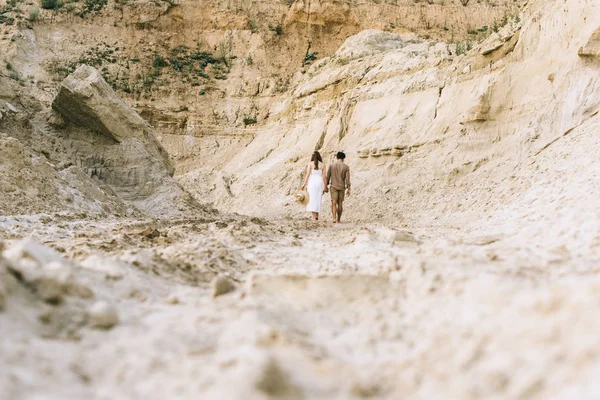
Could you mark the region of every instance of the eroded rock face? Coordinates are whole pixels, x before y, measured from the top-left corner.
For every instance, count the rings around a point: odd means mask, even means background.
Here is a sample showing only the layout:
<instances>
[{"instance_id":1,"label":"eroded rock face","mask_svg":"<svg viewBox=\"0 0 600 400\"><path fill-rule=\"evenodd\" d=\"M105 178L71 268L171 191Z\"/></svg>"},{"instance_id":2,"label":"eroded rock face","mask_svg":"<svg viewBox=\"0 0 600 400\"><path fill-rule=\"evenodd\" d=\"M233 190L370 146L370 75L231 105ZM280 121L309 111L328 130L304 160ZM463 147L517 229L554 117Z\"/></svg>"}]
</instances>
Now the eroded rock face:
<instances>
[{"instance_id":1,"label":"eroded rock face","mask_svg":"<svg viewBox=\"0 0 600 400\"><path fill-rule=\"evenodd\" d=\"M579 56L590 57L600 57L600 27L592 34L586 45L579 49Z\"/></svg>"},{"instance_id":2,"label":"eroded rock face","mask_svg":"<svg viewBox=\"0 0 600 400\"><path fill-rule=\"evenodd\" d=\"M142 139L151 152L160 154L167 169L171 170L167 154L157 142L149 125L130 107L122 100L106 82L98 71L94 68L86 65L82 65L62 82L60 90L52 105L53 108L65 117L65 119L77 125L88 128L96 132L103 134L120 143L127 139L134 138Z\"/></svg>"},{"instance_id":3,"label":"eroded rock face","mask_svg":"<svg viewBox=\"0 0 600 400\"><path fill-rule=\"evenodd\" d=\"M72 125L65 130L73 141L74 155L89 176L107 185L123 200L131 203L148 215L159 217L171 217L189 209L192 204L191 197L172 179L173 170L167 154L156 138L152 128L114 92L96 69L83 65L63 81L59 92L52 105L53 109L59 113Z\"/></svg>"}]
</instances>

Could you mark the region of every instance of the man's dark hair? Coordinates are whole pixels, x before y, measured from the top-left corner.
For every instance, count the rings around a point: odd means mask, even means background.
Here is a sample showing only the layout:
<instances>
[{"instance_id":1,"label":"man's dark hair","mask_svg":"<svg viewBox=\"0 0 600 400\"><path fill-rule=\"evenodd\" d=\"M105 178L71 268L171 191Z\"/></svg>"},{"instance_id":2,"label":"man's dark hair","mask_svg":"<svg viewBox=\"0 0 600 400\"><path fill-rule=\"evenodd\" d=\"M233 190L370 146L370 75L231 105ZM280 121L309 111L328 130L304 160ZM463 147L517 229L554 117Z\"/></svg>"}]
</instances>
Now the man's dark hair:
<instances>
[{"instance_id":1,"label":"man's dark hair","mask_svg":"<svg viewBox=\"0 0 600 400\"><path fill-rule=\"evenodd\" d=\"M342 152L338 152L336 156L337 159L341 159L341 160L345 159L346 155Z\"/></svg>"}]
</instances>

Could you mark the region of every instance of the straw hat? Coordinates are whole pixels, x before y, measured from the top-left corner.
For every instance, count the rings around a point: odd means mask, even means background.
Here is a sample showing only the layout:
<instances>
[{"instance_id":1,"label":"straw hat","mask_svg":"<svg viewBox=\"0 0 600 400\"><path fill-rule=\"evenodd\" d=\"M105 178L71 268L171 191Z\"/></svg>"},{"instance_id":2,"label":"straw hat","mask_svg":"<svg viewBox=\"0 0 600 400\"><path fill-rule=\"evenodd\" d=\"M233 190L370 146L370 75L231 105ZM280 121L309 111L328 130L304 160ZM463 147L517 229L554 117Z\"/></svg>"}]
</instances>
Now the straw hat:
<instances>
[{"instance_id":1,"label":"straw hat","mask_svg":"<svg viewBox=\"0 0 600 400\"><path fill-rule=\"evenodd\" d=\"M309 196L307 191L299 188L296 194L296 201L300 204L305 205L307 204L309 200Z\"/></svg>"}]
</instances>

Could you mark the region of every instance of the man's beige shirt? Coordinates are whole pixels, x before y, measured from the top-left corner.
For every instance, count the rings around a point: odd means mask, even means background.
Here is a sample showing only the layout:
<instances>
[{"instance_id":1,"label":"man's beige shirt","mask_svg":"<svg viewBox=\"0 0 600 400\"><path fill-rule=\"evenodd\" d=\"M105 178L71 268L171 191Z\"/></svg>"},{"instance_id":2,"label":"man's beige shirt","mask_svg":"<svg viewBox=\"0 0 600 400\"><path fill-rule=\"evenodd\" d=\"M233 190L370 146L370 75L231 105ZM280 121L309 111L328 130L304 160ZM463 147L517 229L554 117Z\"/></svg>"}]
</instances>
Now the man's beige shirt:
<instances>
[{"instance_id":1,"label":"man's beige shirt","mask_svg":"<svg viewBox=\"0 0 600 400\"><path fill-rule=\"evenodd\" d=\"M344 162L336 161L330 165L327 172L327 184L331 184L332 187L338 190L345 190L346 187L350 187L350 169Z\"/></svg>"}]
</instances>

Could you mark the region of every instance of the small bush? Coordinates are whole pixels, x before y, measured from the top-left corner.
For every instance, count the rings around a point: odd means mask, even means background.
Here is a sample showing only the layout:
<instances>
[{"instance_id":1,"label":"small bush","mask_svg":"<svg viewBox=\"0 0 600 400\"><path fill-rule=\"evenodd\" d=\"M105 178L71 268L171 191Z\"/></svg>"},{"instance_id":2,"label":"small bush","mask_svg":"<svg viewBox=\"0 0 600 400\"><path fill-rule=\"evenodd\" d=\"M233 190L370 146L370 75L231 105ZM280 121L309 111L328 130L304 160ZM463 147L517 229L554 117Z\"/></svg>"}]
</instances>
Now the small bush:
<instances>
[{"instance_id":1,"label":"small bush","mask_svg":"<svg viewBox=\"0 0 600 400\"><path fill-rule=\"evenodd\" d=\"M227 68L230 68L231 54L231 45L223 41L219 43L219 58L222 62Z\"/></svg>"},{"instance_id":2,"label":"small bush","mask_svg":"<svg viewBox=\"0 0 600 400\"><path fill-rule=\"evenodd\" d=\"M243 120L244 126L251 125L253 125L257 123L257 121L256 117L245 117Z\"/></svg>"},{"instance_id":3,"label":"small bush","mask_svg":"<svg viewBox=\"0 0 600 400\"><path fill-rule=\"evenodd\" d=\"M308 65L311 63L315 60L316 60L318 52L313 52L305 54L304 65Z\"/></svg>"},{"instance_id":4,"label":"small bush","mask_svg":"<svg viewBox=\"0 0 600 400\"><path fill-rule=\"evenodd\" d=\"M254 33L258 32L258 26L256 22L252 20L249 20L248 23L248 27L252 33Z\"/></svg>"},{"instance_id":5,"label":"small bush","mask_svg":"<svg viewBox=\"0 0 600 400\"><path fill-rule=\"evenodd\" d=\"M157 53L154 55L154 59L152 65L155 68L161 68L167 66L167 63L163 56L162 56Z\"/></svg>"},{"instance_id":6,"label":"small bush","mask_svg":"<svg viewBox=\"0 0 600 400\"><path fill-rule=\"evenodd\" d=\"M13 70L13 71L10 72L9 77L14 80L20 83L22 82L22 79L19 73L18 72Z\"/></svg>"},{"instance_id":7,"label":"small bush","mask_svg":"<svg viewBox=\"0 0 600 400\"><path fill-rule=\"evenodd\" d=\"M41 7L44 9L53 10L59 8L59 1L57 0L41 0Z\"/></svg>"},{"instance_id":8,"label":"small bush","mask_svg":"<svg viewBox=\"0 0 600 400\"><path fill-rule=\"evenodd\" d=\"M30 9L29 13L29 17L28 17L30 21L35 21L38 19L40 11L39 8L33 7L35 8Z\"/></svg>"},{"instance_id":9,"label":"small bush","mask_svg":"<svg viewBox=\"0 0 600 400\"><path fill-rule=\"evenodd\" d=\"M83 8L83 14L88 13L101 11L107 4L108 0L85 0L85 2Z\"/></svg>"},{"instance_id":10,"label":"small bush","mask_svg":"<svg viewBox=\"0 0 600 400\"><path fill-rule=\"evenodd\" d=\"M463 41L465 42L458 42L456 45L456 54L457 56L462 55L467 53L467 51L471 49L471 46L469 42L467 41Z\"/></svg>"},{"instance_id":11,"label":"small bush","mask_svg":"<svg viewBox=\"0 0 600 400\"><path fill-rule=\"evenodd\" d=\"M274 27L269 25L269 30L273 31L274 32L279 36L283 34L283 29L281 25L282 24L278 24L278 25Z\"/></svg>"}]
</instances>

